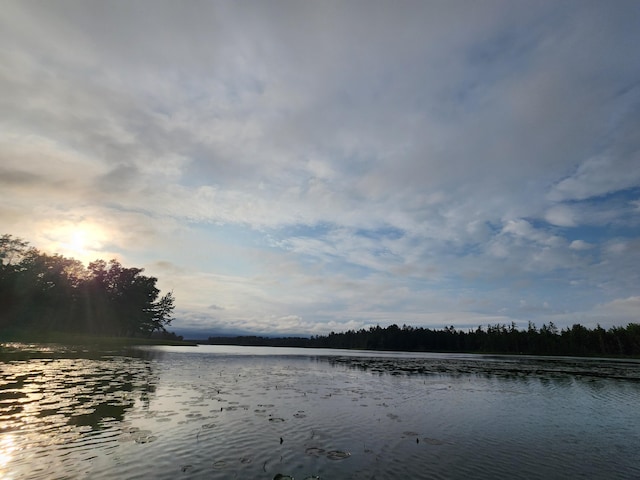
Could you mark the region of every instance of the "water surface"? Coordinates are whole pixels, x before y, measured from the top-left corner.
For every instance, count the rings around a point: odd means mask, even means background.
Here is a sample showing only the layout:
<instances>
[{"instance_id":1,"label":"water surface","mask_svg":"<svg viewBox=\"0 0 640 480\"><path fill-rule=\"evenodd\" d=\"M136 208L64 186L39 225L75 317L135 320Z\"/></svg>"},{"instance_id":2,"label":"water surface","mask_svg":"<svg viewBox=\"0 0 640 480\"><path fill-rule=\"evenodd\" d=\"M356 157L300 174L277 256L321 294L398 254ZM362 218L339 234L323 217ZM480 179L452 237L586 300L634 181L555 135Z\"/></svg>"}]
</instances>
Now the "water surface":
<instances>
[{"instance_id":1,"label":"water surface","mask_svg":"<svg viewBox=\"0 0 640 480\"><path fill-rule=\"evenodd\" d=\"M278 478L367 479L404 478L459 479L640 478L640 462L637 451L640 444L640 362L594 359L391 353L257 347L204 346L196 347L152 347L100 352L64 347L13 344L3 346L0 356L0 477L10 479L119 478L268 479Z\"/></svg>"}]
</instances>

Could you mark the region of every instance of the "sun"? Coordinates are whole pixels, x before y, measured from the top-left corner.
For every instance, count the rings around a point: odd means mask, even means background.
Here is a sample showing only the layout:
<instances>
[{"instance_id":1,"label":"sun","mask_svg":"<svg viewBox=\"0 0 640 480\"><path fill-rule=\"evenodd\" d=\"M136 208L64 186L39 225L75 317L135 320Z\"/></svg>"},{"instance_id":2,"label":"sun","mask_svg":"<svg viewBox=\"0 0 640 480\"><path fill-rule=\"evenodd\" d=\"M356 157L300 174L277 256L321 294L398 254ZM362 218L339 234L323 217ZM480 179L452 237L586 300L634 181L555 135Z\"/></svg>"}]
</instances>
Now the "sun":
<instances>
[{"instance_id":1,"label":"sun","mask_svg":"<svg viewBox=\"0 0 640 480\"><path fill-rule=\"evenodd\" d=\"M71 225L61 229L57 232L58 245L57 252L65 256L70 257L85 263L101 256L104 245L104 233L101 228L88 224Z\"/></svg>"},{"instance_id":2,"label":"sun","mask_svg":"<svg viewBox=\"0 0 640 480\"><path fill-rule=\"evenodd\" d=\"M70 240L68 244L70 249L79 253L85 253L86 249L87 241L86 242L87 234L85 230L77 230L72 232Z\"/></svg>"}]
</instances>

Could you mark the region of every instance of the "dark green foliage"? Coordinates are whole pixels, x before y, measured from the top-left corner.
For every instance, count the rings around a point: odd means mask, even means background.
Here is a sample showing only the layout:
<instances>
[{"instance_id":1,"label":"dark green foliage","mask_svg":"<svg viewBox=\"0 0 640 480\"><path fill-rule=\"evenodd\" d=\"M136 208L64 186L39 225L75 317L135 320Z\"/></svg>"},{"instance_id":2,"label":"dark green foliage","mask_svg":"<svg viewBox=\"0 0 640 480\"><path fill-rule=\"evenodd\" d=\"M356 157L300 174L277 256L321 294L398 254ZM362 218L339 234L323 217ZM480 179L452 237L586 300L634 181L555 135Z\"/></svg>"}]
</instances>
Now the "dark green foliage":
<instances>
[{"instance_id":1,"label":"dark green foliage","mask_svg":"<svg viewBox=\"0 0 640 480\"><path fill-rule=\"evenodd\" d=\"M636 356L640 355L640 324L631 323L626 327L615 327L605 330L599 326L592 330L577 324L559 331L552 321L538 329L531 322L526 330L518 330L513 322L509 327L503 324L489 325L485 328L480 326L475 330L466 331L457 330L452 326L439 330L392 325L386 328L376 327L337 334L333 332L327 336L319 336L309 339L307 346L318 347L410 351L472 352L495 353L554 355L607 355Z\"/></svg>"},{"instance_id":2,"label":"dark green foliage","mask_svg":"<svg viewBox=\"0 0 640 480\"><path fill-rule=\"evenodd\" d=\"M172 319L175 298L169 293L158 299L159 291L156 287L157 278L142 275L143 268L125 268L117 261L95 260L86 269L81 262L58 255L48 255L28 246L28 242L3 234L0 238L0 327L38 332L54 331L129 337L147 337L156 332L165 332Z\"/></svg>"},{"instance_id":3,"label":"dark green foliage","mask_svg":"<svg viewBox=\"0 0 640 480\"><path fill-rule=\"evenodd\" d=\"M421 327L417 328L405 325L401 328L394 324L385 328L378 326L356 331L351 330L341 333L332 332L328 335L308 338L293 337L285 338L250 337L209 337L209 343L217 344L283 346L405 351L458 352L584 356L588 355L611 356L640 356L640 324L631 323L626 327L613 327L606 331L599 326L592 330L580 325L574 325L561 331L550 321L539 329L530 322L527 330L518 330L513 322L509 327L503 324L490 325L465 332L451 326L436 330Z\"/></svg>"}]
</instances>

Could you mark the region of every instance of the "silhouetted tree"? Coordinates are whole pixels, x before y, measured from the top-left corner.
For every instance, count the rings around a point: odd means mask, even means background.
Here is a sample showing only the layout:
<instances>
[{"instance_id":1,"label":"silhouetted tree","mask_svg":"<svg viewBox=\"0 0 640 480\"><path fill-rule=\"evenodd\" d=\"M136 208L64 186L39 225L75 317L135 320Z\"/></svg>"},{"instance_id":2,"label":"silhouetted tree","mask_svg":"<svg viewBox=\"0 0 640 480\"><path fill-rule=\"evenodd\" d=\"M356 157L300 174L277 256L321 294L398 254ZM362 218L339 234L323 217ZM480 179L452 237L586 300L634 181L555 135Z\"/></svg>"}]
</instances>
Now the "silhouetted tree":
<instances>
[{"instance_id":1,"label":"silhouetted tree","mask_svg":"<svg viewBox=\"0 0 640 480\"><path fill-rule=\"evenodd\" d=\"M636 356L640 355L640 324L631 323L624 327L615 327L605 330L599 326L592 330L577 324L560 332L553 322L544 325L539 329L530 321L526 330L519 330L513 322L509 327L503 324L487 325L486 329L481 326L467 332L458 330L453 326L447 326L440 330L435 330L404 326L400 329L395 323L385 328L378 326L356 331L350 330L343 333L332 332L326 336L314 336L304 342L298 341L299 346L357 349L454 352L505 353L563 355L615 355ZM225 336L223 344L238 344L238 340ZM223 340L211 336L210 341L216 343ZM280 339L270 339L271 344L282 343Z\"/></svg>"},{"instance_id":2,"label":"silhouetted tree","mask_svg":"<svg viewBox=\"0 0 640 480\"><path fill-rule=\"evenodd\" d=\"M155 278L142 275L143 269L123 267L116 259L108 263L103 260L92 261L86 269L80 261L57 255L48 255L28 246L27 242L5 234L0 239L0 326L41 331L64 331L121 336L148 336L157 331L165 332L172 319L174 304L173 294L169 293L160 298Z\"/></svg>"}]
</instances>

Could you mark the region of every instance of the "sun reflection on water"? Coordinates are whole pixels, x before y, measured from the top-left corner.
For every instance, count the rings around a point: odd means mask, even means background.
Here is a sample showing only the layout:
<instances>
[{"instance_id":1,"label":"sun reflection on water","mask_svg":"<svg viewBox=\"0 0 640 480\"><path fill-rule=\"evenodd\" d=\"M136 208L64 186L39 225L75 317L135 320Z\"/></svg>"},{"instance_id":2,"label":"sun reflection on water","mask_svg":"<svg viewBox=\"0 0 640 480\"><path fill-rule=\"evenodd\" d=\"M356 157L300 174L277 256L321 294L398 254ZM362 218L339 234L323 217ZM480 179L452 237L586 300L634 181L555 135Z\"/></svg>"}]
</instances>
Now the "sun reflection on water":
<instances>
[{"instance_id":1,"label":"sun reflection on water","mask_svg":"<svg viewBox=\"0 0 640 480\"><path fill-rule=\"evenodd\" d=\"M13 452L17 449L15 442L14 435L10 434L4 434L2 438L0 438L0 476L3 478L8 479L12 478L6 468L10 462L13 456Z\"/></svg>"},{"instance_id":2,"label":"sun reflection on water","mask_svg":"<svg viewBox=\"0 0 640 480\"><path fill-rule=\"evenodd\" d=\"M145 360L133 361L113 352L96 354L72 351L65 347L44 349L34 346L5 344L0 351L0 361L3 367L0 379L0 479L23 478L50 478L52 473L64 471L69 478L81 478L87 474L96 448L104 448L118 441L110 431L114 422L122 421L127 411L133 407L141 393L147 391L152 372Z\"/></svg>"}]
</instances>

